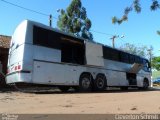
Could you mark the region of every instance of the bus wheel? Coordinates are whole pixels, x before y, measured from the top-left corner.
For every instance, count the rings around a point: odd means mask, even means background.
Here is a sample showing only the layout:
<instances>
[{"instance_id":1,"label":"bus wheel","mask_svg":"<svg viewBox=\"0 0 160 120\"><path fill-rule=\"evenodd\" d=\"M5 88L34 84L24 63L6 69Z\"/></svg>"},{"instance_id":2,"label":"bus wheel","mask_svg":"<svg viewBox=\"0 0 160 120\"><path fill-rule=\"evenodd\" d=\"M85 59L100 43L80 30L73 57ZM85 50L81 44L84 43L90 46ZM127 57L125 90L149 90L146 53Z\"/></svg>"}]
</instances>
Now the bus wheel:
<instances>
[{"instance_id":1,"label":"bus wheel","mask_svg":"<svg viewBox=\"0 0 160 120\"><path fill-rule=\"evenodd\" d=\"M94 82L94 86L95 90L100 91L104 90L106 87L106 77L103 75L97 75L97 76Z\"/></svg>"},{"instance_id":2,"label":"bus wheel","mask_svg":"<svg viewBox=\"0 0 160 120\"><path fill-rule=\"evenodd\" d=\"M58 88L63 92L67 92L70 88L69 86L59 86Z\"/></svg>"},{"instance_id":3,"label":"bus wheel","mask_svg":"<svg viewBox=\"0 0 160 120\"><path fill-rule=\"evenodd\" d=\"M146 79L144 79L143 84L143 88L144 90L148 89L149 85L148 80Z\"/></svg>"},{"instance_id":4,"label":"bus wheel","mask_svg":"<svg viewBox=\"0 0 160 120\"><path fill-rule=\"evenodd\" d=\"M87 74L82 74L80 77L79 86L79 90L83 92L91 91L92 85L92 79L91 75Z\"/></svg>"}]
</instances>

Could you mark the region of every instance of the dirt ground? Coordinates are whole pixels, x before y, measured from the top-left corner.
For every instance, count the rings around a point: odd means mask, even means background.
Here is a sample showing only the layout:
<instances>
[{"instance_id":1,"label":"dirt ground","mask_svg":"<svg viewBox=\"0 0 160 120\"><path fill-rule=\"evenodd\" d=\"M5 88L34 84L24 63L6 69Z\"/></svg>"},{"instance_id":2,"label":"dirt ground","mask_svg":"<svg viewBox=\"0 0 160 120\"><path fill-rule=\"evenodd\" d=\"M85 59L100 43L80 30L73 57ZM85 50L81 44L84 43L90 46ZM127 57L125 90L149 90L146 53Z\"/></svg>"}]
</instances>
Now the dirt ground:
<instances>
[{"instance_id":1,"label":"dirt ground","mask_svg":"<svg viewBox=\"0 0 160 120\"><path fill-rule=\"evenodd\" d=\"M71 92L65 93L57 92L51 91L53 92L37 93L32 93L10 92L12 91L4 92L0 92L0 113L25 114L118 114L116 113L123 114L130 113L134 114L134 113L138 114L145 113L160 113L160 90L150 90L146 91L132 90L125 91L115 90L108 90L101 93L79 93Z\"/></svg>"}]
</instances>

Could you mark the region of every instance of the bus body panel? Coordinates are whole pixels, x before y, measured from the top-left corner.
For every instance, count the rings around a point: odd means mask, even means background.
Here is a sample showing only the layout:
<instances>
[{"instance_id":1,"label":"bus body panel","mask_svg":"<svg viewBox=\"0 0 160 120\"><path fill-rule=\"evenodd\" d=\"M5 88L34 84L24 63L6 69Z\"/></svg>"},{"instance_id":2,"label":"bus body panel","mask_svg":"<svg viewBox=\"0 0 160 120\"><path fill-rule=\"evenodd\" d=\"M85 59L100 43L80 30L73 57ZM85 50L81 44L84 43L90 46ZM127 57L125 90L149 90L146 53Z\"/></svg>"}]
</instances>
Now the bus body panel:
<instances>
[{"instance_id":1,"label":"bus body panel","mask_svg":"<svg viewBox=\"0 0 160 120\"><path fill-rule=\"evenodd\" d=\"M45 62L41 61L34 61L34 69L33 73L34 71L33 78L33 83L47 84L60 85L79 85L79 78L80 74L84 71L86 71L86 69L85 67L81 67L74 65L73 65L62 63Z\"/></svg>"},{"instance_id":2,"label":"bus body panel","mask_svg":"<svg viewBox=\"0 0 160 120\"><path fill-rule=\"evenodd\" d=\"M143 82L144 78L147 78L149 83L150 88L152 84L151 79L151 74L149 73L147 73L143 70L142 70L138 72L140 73L137 74L137 86L139 87L143 87Z\"/></svg>"},{"instance_id":3,"label":"bus body panel","mask_svg":"<svg viewBox=\"0 0 160 120\"><path fill-rule=\"evenodd\" d=\"M110 86L128 86L129 85L127 80L126 79L126 74L123 72L117 71L107 70L107 77L106 75L107 79L107 85Z\"/></svg>"},{"instance_id":4,"label":"bus body panel","mask_svg":"<svg viewBox=\"0 0 160 120\"><path fill-rule=\"evenodd\" d=\"M47 61L50 62L61 62L61 51L59 50L48 48L43 47L39 46L34 46L33 50L34 48L32 55L33 53L33 59L38 60L46 61L47 63Z\"/></svg>"},{"instance_id":5,"label":"bus body panel","mask_svg":"<svg viewBox=\"0 0 160 120\"><path fill-rule=\"evenodd\" d=\"M126 72L130 69L131 65L132 64L128 64L120 62L109 60L104 60L104 68L109 70L113 70L117 71Z\"/></svg>"},{"instance_id":6,"label":"bus body panel","mask_svg":"<svg viewBox=\"0 0 160 120\"><path fill-rule=\"evenodd\" d=\"M18 62L22 62L24 54L24 44L26 40L25 38L26 36L27 21L23 21L22 23L18 25L13 35L12 36L10 46L9 52L8 63L8 68L9 72L8 70L9 73L14 72L15 72L14 67Z\"/></svg>"},{"instance_id":7,"label":"bus body panel","mask_svg":"<svg viewBox=\"0 0 160 120\"><path fill-rule=\"evenodd\" d=\"M9 53L9 59L8 66L12 66L17 63L23 60L24 52L24 44L21 45L17 48L16 48L12 51Z\"/></svg>"},{"instance_id":8,"label":"bus body panel","mask_svg":"<svg viewBox=\"0 0 160 120\"><path fill-rule=\"evenodd\" d=\"M138 74L137 77L137 85L138 87L142 87L143 86L143 82L142 82L144 78L142 75Z\"/></svg>"},{"instance_id":9,"label":"bus body panel","mask_svg":"<svg viewBox=\"0 0 160 120\"><path fill-rule=\"evenodd\" d=\"M111 70L106 70L102 68L93 67L85 66L80 66L71 64L63 63L57 63L38 61L34 61L33 82L34 83L46 84L61 85L79 85L79 78L82 73L88 72L92 74L94 80L96 78L97 74L102 73L107 76L107 85L110 86L128 86L128 81L126 80L125 73L123 72Z\"/></svg>"},{"instance_id":10,"label":"bus body panel","mask_svg":"<svg viewBox=\"0 0 160 120\"><path fill-rule=\"evenodd\" d=\"M27 82L27 83L31 82L31 79L32 63L33 56L32 51L32 45L30 44L31 45L26 44L27 40L26 38L27 34L27 29L28 23L27 19L17 26L17 27L12 37L10 45L8 61L8 72L6 78L6 83L23 82ZM30 71L30 73L26 73L23 71L29 71ZM22 73L18 72L20 71L22 71L24 72Z\"/></svg>"},{"instance_id":11,"label":"bus body panel","mask_svg":"<svg viewBox=\"0 0 160 120\"><path fill-rule=\"evenodd\" d=\"M7 84L18 83L18 82L27 83L32 83L32 79L30 78L32 78L32 74L31 73L27 73L23 72L25 73L20 72L22 73L18 72L14 72L16 73L8 74L6 78L7 79L6 83L7 81Z\"/></svg>"}]
</instances>

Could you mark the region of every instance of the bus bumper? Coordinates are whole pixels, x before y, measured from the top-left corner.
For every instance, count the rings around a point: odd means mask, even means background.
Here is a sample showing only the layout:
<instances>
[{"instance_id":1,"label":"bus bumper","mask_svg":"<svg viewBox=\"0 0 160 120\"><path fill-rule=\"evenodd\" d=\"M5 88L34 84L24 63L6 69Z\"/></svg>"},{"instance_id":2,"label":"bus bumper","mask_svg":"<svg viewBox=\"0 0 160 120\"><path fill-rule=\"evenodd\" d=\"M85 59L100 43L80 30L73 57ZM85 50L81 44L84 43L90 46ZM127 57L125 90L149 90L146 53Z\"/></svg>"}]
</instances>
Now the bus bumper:
<instances>
[{"instance_id":1,"label":"bus bumper","mask_svg":"<svg viewBox=\"0 0 160 120\"><path fill-rule=\"evenodd\" d=\"M9 84L21 82L27 83L31 83L32 82L31 79L31 72L29 71L19 71L11 73L10 73L6 75L6 83Z\"/></svg>"}]
</instances>

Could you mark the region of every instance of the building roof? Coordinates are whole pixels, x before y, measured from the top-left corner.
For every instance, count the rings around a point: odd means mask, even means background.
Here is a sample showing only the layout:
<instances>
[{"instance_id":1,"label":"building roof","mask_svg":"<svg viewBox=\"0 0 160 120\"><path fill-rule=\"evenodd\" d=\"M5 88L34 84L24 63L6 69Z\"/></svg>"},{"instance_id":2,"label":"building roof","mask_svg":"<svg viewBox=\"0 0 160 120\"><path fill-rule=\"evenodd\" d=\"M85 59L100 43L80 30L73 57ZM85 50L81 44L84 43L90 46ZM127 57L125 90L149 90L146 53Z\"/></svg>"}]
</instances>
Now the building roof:
<instances>
[{"instance_id":1,"label":"building roof","mask_svg":"<svg viewBox=\"0 0 160 120\"><path fill-rule=\"evenodd\" d=\"M0 35L0 48L9 48L11 39L11 36Z\"/></svg>"}]
</instances>

